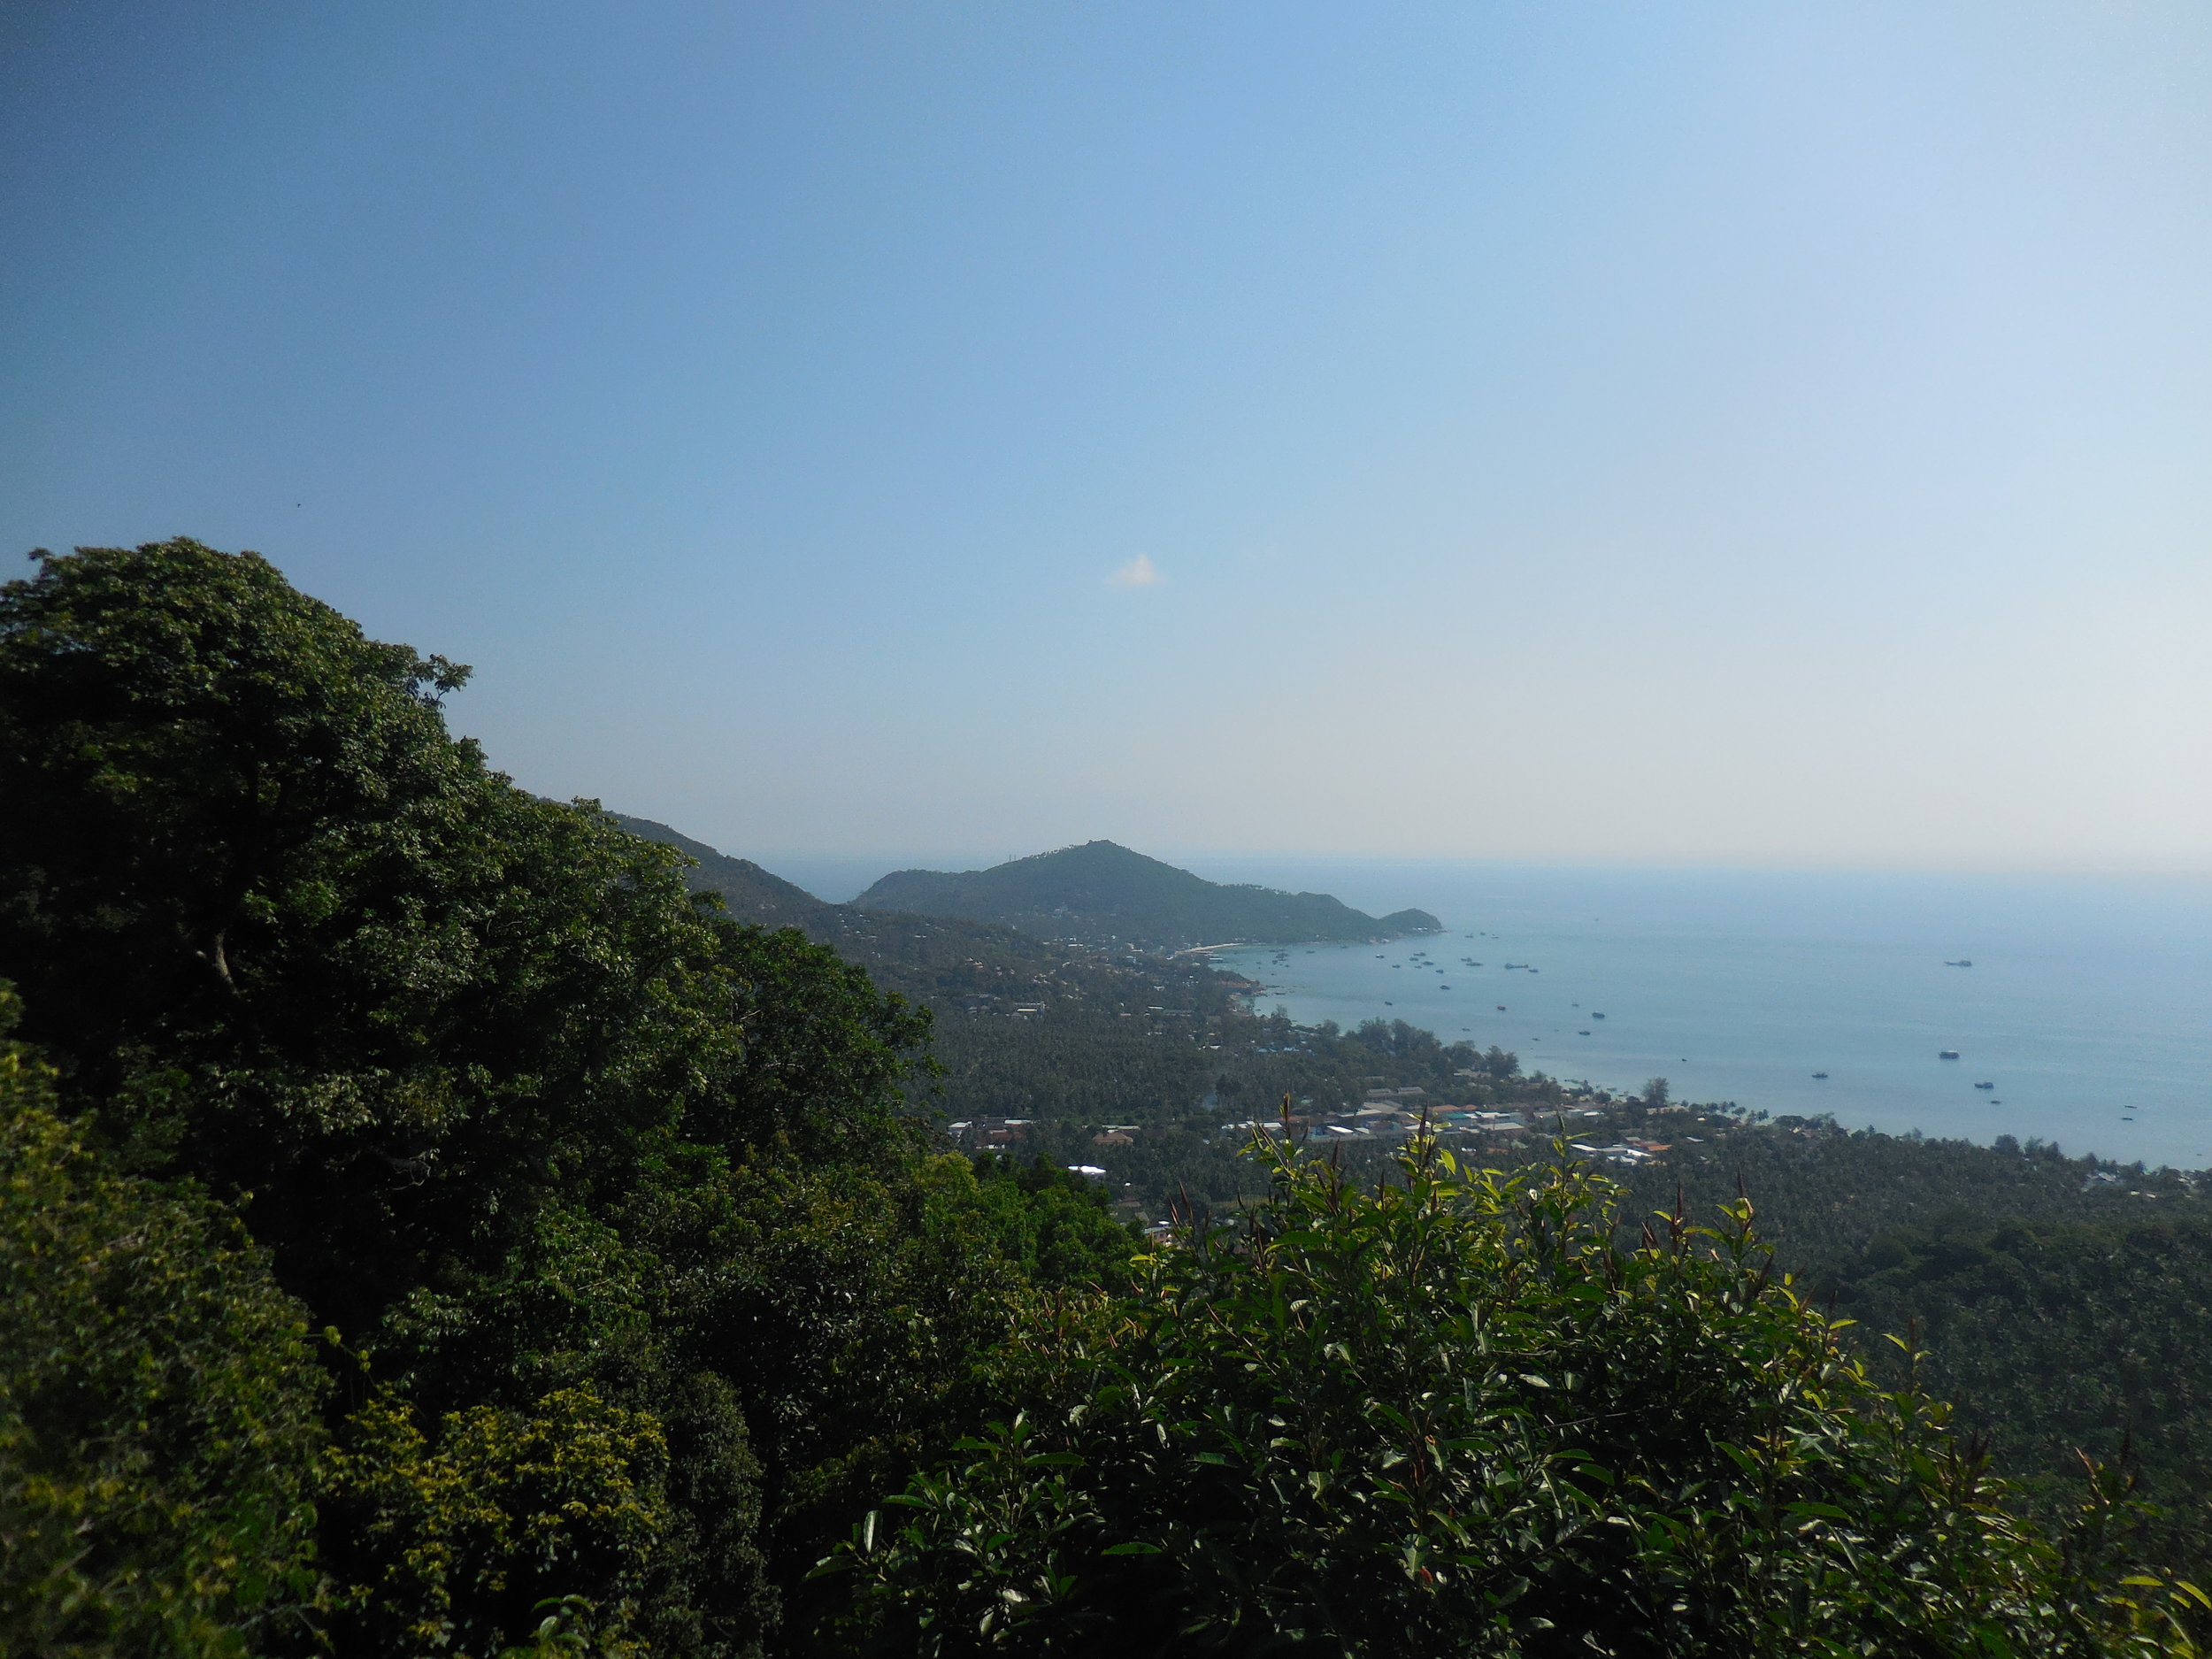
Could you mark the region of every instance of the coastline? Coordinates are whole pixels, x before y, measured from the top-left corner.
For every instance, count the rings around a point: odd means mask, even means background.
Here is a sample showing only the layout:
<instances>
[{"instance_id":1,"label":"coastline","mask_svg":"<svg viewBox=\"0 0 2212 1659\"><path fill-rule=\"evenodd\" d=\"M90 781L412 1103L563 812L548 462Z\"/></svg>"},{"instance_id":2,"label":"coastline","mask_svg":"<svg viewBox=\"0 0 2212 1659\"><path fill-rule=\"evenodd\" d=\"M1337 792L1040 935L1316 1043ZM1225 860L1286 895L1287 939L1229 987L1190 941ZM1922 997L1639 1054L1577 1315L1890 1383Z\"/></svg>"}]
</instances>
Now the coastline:
<instances>
[{"instance_id":1,"label":"coastline","mask_svg":"<svg viewBox=\"0 0 2212 1659\"><path fill-rule=\"evenodd\" d=\"M1364 946L1249 947L1214 959L1263 987L1256 1009L1280 1003L1301 1023L1396 1018L1435 1034L1514 1050L1529 1069L1618 1089L1665 1075L1679 1097L1989 1144L2000 1134L2183 1170L2212 1167L2212 909L2200 884L1395 867L1381 895L1359 891L1360 871L1297 872L1359 896L1425 897L1452 926L1441 935Z\"/></svg>"}]
</instances>

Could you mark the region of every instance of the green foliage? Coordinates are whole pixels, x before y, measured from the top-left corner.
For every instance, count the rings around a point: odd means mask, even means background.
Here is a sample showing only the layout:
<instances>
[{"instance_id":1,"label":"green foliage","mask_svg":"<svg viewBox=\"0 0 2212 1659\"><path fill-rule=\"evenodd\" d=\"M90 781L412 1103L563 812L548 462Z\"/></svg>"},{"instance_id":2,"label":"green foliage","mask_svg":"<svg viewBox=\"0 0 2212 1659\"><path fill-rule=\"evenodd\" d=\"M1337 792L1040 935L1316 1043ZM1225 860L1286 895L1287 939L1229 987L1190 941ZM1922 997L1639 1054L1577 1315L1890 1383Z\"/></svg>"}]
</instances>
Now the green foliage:
<instances>
[{"instance_id":1,"label":"green foliage","mask_svg":"<svg viewBox=\"0 0 2212 1659\"><path fill-rule=\"evenodd\" d=\"M595 1630L595 1608L585 1598L571 1595L542 1601L536 1609L546 1615L524 1643L503 1649L499 1659L564 1659L567 1655L620 1654L619 1638L612 1642L598 1638Z\"/></svg>"},{"instance_id":2,"label":"green foliage","mask_svg":"<svg viewBox=\"0 0 2212 1659\"><path fill-rule=\"evenodd\" d=\"M1832 1119L1786 1118L1763 1125L1719 1112L1640 1115L1633 1105L1617 1114L1613 1130L1666 1140L1671 1148L1657 1162L1623 1177L1645 1205L1671 1204L1678 1185L1694 1206L1709 1206L1735 1195L1740 1183L1757 1198L1766 1230L1788 1269L1804 1279L1822 1279L1857 1263L1863 1252L1886 1234L1952 1225L2045 1226L2089 1222L2149 1220L2154 1208L2187 1213L2199 1203L2189 1181L2171 1171L2151 1173L2066 1156L2047 1144L1978 1146L1962 1141L1843 1131ZM2160 1195L2152 1204L2131 1195L2131 1188Z\"/></svg>"},{"instance_id":3,"label":"green foliage","mask_svg":"<svg viewBox=\"0 0 2212 1659\"><path fill-rule=\"evenodd\" d=\"M301 1309L271 1282L265 1263L235 1226L203 1201L115 1171L52 1111L45 1076L19 1046L0 1041L0 1653L62 1656L155 1652L197 1655L234 1655L303 1633L320 1596L313 1547L312 1464L321 1441L320 1384ZM13 995L0 985L0 1037L14 1017Z\"/></svg>"},{"instance_id":4,"label":"green foliage","mask_svg":"<svg viewBox=\"0 0 2212 1659\"><path fill-rule=\"evenodd\" d=\"M641 1179L670 1141L750 1142L780 1135L805 1155L893 1130L889 1107L923 1023L797 936L743 931L691 904L671 853L623 833L595 812L534 801L486 768L472 744L446 736L434 696L462 671L364 639L350 622L291 589L265 562L180 542L47 559L38 578L0 592L0 946L25 988L32 1035L64 1063L67 1084L146 1164L198 1175L220 1194L253 1194L250 1221L289 1284L357 1341L410 1291L494 1271L557 1198L592 1208Z\"/></svg>"},{"instance_id":5,"label":"green foliage","mask_svg":"<svg viewBox=\"0 0 2212 1659\"><path fill-rule=\"evenodd\" d=\"M2162 1513L2155 1529L2164 1560L2201 1572L2212 1532L2212 1217L2185 1210L2180 1215L2060 1224L1992 1225L1956 1211L1884 1235L1816 1289L1834 1294L1839 1310L1871 1331L1916 1331L1930 1386L1959 1402L1961 1421L1986 1436L2001 1463L2050 1509L2068 1502L2083 1453L2131 1469Z\"/></svg>"},{"instance_id":6,"label":"green foliage","mask_svg":"<svg viewBox=\"0 0 2212 1659\"><path fill-rule=\"evenodd\" d=\"M670 1522L664 1501L668 1448L654 1417L610 1406L588 1387L556 1391L525 1413L482 1406L448 1415L433 1443L396 1390L380 1388L349 1422L344 1442L333 1459L327 1490L373 1581L349 1586L355 1609L347 1633L376 1652L435 1652L490 1659L507 1632L528 1627L528 1615L566 1586L586 1582L601 1587L603 1601L567 1609L566 1635L596 1653L631 1654L646 1651L634 1637Z\"/></svg>"},{"instance_id":7,"label":"green foliage","mask_svg":"<svg viewBox=\"0 0 2212 1659\"><path fill-rule=\"evenodd\" d=\"M972 1216L973 1182L961 1159L934 1159L886 1175L767 1161L657 1191L635 1218L636 1236L657 1264L654 1324L683 1362L731 1379L768 1474L765 1502L782 1525L801 1531L811 1548L815 1513L841 1501L855 1467L895 1466L933 1433L967 1380L978 1354L1006 1329L1005 1301L1019 1281L981 1246Z\"/></svg>"},{"instance_id":8,"label":"green foliage","mask_svg":"<svg viewBox=\"0 0 2212 1659\"><path fill-rule=\"evenodd\" d=\"M2082 1453L2128 1468L2162 1514L2152 1532L2157 1558L2197 1578L2212 1570L2212 1402L2200 1380L2212 1373L2212 1313L2202 1289L2212 1267L2212 1210L2192 1178L2062 1156L2055 1146L2001 1138L1996 1146L1842 1131L1829 1120L1787 1118L1766 1125L1695 1122L1676 1115L1644 1122L1673 1143L1661 1161L1625 1176L1642 1205L1671 1204L1680 1189L1694 1209L1724 1201L1743 1182L1760 1202L1763 1227L1811 1300L1857 1322L1852 1338L1878 1372L1890 1375L1896 1352L1886 1337L1916 1331L1927 1386L1957 1403L1960 1425L1988 1440L1996 1466L2047 1517L2066 1513L2079 1486Z\"/></svg>"},{"instance_id":9,"label":"green foliage","mask_svg":"<svg viewBox=\"0 0 2212 1659\"><path fill-rule=\"evenodd\" d=\"M1263 1144L1275 1187L1240 1236L1216 1231L1152 1258L1134 1296L1032 1321L1011 1400L1022 1412L914 1481L835 1558L869 1586L887 1650L933 1653L1249 1652L1283 1647L1341 1654L2147 1653L2191 1650L2169 1604L2192 1593L2155 1579L2116 1590L2094 1587L2087 1557L2119 1521L2117 1490L2093 1492L2074 1549L2054 1548L2012 1518L1978 1456L1948 1431L1946 1410L1910 1386L1885 1393L1770 1271L1740 1204L1710 1233L1670 1217L1632 1248L1615 1241L1614 1188L1573 1164L1517 1175L1471 1174L1425 1148L1371 1194L1331 1167Z\"/></svg>"},{"instance_id":10,"label":"green foliage","mask_svg":"<svg viewBox=\"0 0 2212 1659\"><path fill-rule=\"evenodd\" d=\"M1104 1190L1090 1180L1041 1158L1025 1163L987 1153L976 1160L979 1200L991 1230L995 1248L1032 1283L1052 1290L1118 1283L1125 1275L1137 1242L1131 1231L1112 1220Z\"/></svg>"},{"instance_id":11,"label":"green foliage","mask_svg":"<svg viewBox=\"0 0 2212 1659\"><path fill-rule=\"evenodd\" d=\"M678 853L626 834L593 807L535 801L446 733L437 701L464 671L365 637L259 559L180 541L43 557L37 577L0 588L0 957L24 983L29 1030L59 1064L64 1095L136 1170L197 1180L236 1209L316 1324L334 1326L418 1424L526 1423L579 1390L664 1440L652 1569L596 1546L557 1555L565 1574L527 1584L473 1566L402 1594L439 1510L377 1508L357 1480L326 1520L327 1552L400 1610L361 1627L399 1632L434 1613L482 1652L528 1637L534 1594L582 1596L660 1655L756 1652L779 1618L775 1563L814 1555L856 1468L902 1470L1004 1323L1007 1281L981 1228L941 1227L923 1135L902 1116L928 1019L800 934L742 926L687 891ZM511 1434L483 1455L527 1448Z\"/></svg>"}]
</instances>

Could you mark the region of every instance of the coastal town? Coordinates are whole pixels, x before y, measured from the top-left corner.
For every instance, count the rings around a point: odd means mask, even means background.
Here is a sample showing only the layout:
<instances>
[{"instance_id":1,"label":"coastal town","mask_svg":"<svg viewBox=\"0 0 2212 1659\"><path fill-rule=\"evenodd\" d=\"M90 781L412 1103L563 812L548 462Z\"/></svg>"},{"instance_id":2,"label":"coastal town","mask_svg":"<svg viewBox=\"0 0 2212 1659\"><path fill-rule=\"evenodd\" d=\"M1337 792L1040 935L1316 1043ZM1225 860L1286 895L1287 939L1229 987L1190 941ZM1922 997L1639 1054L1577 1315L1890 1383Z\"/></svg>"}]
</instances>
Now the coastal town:
<instances>
[{"instance_id":1,"label":"coastal town","mask_svg":"<svg viewBox=\"0 0 2212 1659\"><path fill-rule=\"evenodd\" d=\"M1310 1102L1287 1102L1288 1110L1271 1118L1229 1118L1213 1132L1224 1146L1241 1146L1256 1136L1289 1140L1311 1152L1355 1151L1389 1156L1425 1133L1463 1161L1517 1163L1557 1141L1576 1156L1625 1171L1652 1164L1679 1145L1700 1146L1728 1120L1718 1110L1678 1102L1652 1105L1640 1097L1601 1089L1568 1090L1558 1102L1535 1102L1502 1107L1451 1102L1421 1086L1371 1087L1360 1100L1318 1110ZM1100 1125L1088 1137L1079 1160L1063 1166L1071 1173L1109 1190L1117 1214L1157 1237L1167 1232L1166 1206L1148 1202L1138 1182L1125 1179L1122 1164L1154 1140L1187 1138L1186 1126L1118 1123ZM967 1151L1015 1157L1038 1156L1046 1142L1068 1143L1035 1118L980 1116L947 1125L949 1138ZM1663 1121L1668 1140L1647 1133L1655 1119ZM1470 1071L1470 1085L1485 1074Z\"/></svg>"}]
</instances>

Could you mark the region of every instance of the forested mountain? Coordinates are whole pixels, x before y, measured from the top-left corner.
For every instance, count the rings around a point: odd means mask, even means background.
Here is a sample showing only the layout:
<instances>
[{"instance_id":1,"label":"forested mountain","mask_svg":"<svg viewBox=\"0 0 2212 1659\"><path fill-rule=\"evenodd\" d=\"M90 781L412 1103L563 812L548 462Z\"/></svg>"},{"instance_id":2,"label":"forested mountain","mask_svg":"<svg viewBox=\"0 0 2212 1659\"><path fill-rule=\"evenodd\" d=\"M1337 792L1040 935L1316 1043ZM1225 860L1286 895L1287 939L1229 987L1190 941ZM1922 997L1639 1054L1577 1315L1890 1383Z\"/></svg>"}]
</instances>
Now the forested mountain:
<instances>
[{"instance_id":1,"label":"forested mountain","mask_svg":"<svg viewBox=\"0 0 2212 1659\"><path fill-rule=\"evenodd\" d=\"M822 902L743 859L730 857L650 820L617 818L634 832L684 850L696 860L683 873L693 890L722 897L734 911L773 926L790 926L867 972L877 987L932 1010L938 1073L914 1082L915 1102L941 1119L1011 1115L1069 1122L1176 1119L1206 1096L1217 1079L1210 1065L1224 1022L1245 1023L1242 997L1255 987L1201 961L1053 944L1014 927L956 917L929 916ZM1356 1095L1376 1059L1364 1052L1331 1073L1333 1097Z\"/></svg>"},{"instance_id":2,"label":"forested mountain","mask_svg":"<svg viewBox=\"0 0 2212 1659\"><path fill-rule=\"evenodd\" d=\"M2190 1655L2208 1601L2145 1552L2200 1559L2200 1532L2143 1532L2123 1473L2091 1468L2037 1518L1917 1384L1897 1386L1776 1275L1747 1212L1701 1203L1739 1168L1780 1194L1781 1244L1824 1250L1839 1299L1927 1317L1967 1383L2046 1356L2110 1388L2065 1416L2035 1386L2001 1395L2037 1447L2111 1428L2114 1407L2168 1413L2157 1455L2176 1480L2195 1467L2189 1389L2148 1385L2203 1344L2188 1182L2066 1164L2047 1148L1955 1150L1626 1101L1569 1100L1556 1084L1402 1025L1309 1029L1250 1011L1228 978L1156 956L1071 949L986 923L815 903L741 859L695 866L588 803L536 800L447 730L442 703L467 670L365 635L258 558L180 541L43 556L0 596L0 1653L364 1659L754 1659L1325 1653L1348 1659L1782 1658L1782 1655ZM1715 1225L1652 1219L1589 1159L1465 1141L1463 1167L1417 1127L1409 1102L1515 1106L1646 1142L1636 1179L1678 1179ZM1036 1120L972 1153L918 1112L1022 1099ZM1412 1140L1317 1156L1306 1138L1329 1110L1384 1113ZM1177 1225L1143 1248L1108 1214L1118 1179ZM1978 1184L1987 1205L1956 1225L1914 1207ZM2129 1296L2182 1326L2162 1346L2127 1324ZM1277 1096L1284 1140L1239 1129ZM2131 1205L2175 1211L2162 1245Z\"/></svg>"},{"instance_id":3,"label":"forested mountain","mask_svg":"<svg viewBox=\"0 0 2212 1659\"><path fill-rule=\"evenodd\" d=\"M859 907L964 918L1010 926L1045 938L1173 949L1233 941L1271 943L1364 940L1440 931L1440 922L1426 912L1408 909L1378 919L1351 909L1328 895L1287 893L1256 886L1217 884L1102 839L1006 863L985 871L954 874L909 869L883 877L854 902Z\"/></svg>"},{"instance_id":4,"label":"forested mountain","mask_svg":"<svg viewBox=\"0 0 2212 1659\"><path fill-rule=\"evenodd\" d=\"M803 926L828 906L795 884L776 876L749 860L726 855L664 824L613 812L607 815L623 829L643 839L677 849L693 862L685 871L686 883L695 891L710 891L720 896L731 914L741 920L771 926Z\"/></svg>"},{"instance_id":5,"label":"forested mountain","mask_svg":"<svg viewBox=\"0 0 2212 1659\"><path fill-rule=\"evenodd\" d=\"M734 917L771 927L793 926L898 980L887 987L925 995L940 988L941 971L979 960L992 968L1024 975L1047 971L1067 958L1064 949L1012 927L955 917L866 913L854 906L822 901L747 859L730 856L656 821L610 812L607 816L630 833L682 851L690 861L682 876L691 891L716 895Z\"/></svg>"}]
</instances>

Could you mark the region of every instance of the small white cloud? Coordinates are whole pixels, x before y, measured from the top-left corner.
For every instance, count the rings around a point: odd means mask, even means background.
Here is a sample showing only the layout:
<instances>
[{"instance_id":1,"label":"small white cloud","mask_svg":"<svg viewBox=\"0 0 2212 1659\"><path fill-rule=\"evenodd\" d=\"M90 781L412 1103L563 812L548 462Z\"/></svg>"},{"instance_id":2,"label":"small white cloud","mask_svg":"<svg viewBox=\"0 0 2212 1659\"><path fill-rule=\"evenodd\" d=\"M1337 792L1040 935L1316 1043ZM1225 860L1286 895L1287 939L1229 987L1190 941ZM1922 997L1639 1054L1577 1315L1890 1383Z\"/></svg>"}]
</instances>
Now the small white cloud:
<instances>
[{"instance_id":1,"label":"small white cloud","mask_svg":"<svg viewBox=\"0 0 2212 1659\"><path fill-rule=\"evenodd\" d=\"M1157 585L1165 580L1147 555L1140 552L1127 564L1117 569L1106 579L1108 585L1119 588L1140 588Z\"/></svg>"}]
</instances>

